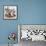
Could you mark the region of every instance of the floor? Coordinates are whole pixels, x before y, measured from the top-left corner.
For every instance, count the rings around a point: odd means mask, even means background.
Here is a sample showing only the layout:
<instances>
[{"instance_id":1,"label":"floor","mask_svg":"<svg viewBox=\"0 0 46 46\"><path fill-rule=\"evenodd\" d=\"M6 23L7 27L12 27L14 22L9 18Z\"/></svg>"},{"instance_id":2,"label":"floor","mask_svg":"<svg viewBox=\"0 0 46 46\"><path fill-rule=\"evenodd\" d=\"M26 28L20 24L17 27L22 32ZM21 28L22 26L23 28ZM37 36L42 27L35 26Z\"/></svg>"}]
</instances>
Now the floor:
<instances>
[{"instance_id":1,"label":"floor","mask_svg":"<svg viewBox=\"0 0 46 46\"><path fill-rule=\"evenodd\" d=\"M32 42L31 40L26 41L22 40L21 39L20 46L46 46L46 42L44 41L36 41Z\"/></svg>"},{"instance_id":2,"label":"floor","mask_svg":"<svg viewBox=\"0 0 46 46\"><path fill-rule=\"evenodd\" d=\"M8 44L0 44L0 46L8 46ZM12 46L18 46L18 44L13 44L15 45L9 45Z\"/></svg>"},{"instance_id":3,"label":"floor","mask_svg":"<svg viewBox=\"0 0 46 46\"><path fill-rule=\"evenodd\" d=\"M19 44L15 44L12 46L46 46L46 42L44 41L36 41L32 42L31 40L25 41L27 40L21 40ZM8 44L0 44L0 46L8 46ZM11 45L10 44L10 46L11 46Z\"/></svg>"}]
</instances>

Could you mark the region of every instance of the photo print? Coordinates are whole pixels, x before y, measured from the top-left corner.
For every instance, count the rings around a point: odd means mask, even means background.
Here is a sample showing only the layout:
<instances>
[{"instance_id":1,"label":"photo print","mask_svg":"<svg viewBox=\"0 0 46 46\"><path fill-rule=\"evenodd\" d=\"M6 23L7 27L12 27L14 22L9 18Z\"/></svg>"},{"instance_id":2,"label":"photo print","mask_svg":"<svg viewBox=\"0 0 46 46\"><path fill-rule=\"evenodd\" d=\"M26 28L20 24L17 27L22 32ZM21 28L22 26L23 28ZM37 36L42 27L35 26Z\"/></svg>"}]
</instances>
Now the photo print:
<instances>
[{"instance_id":1,"label":"photo print","mask_svg":"<svg viewBox=\"0 0 46 46\"><path fill-rule=\"evenodd\" d=\"M4 6L4 19L17 19L17 6Z\"/></svg>"}]
</instances>

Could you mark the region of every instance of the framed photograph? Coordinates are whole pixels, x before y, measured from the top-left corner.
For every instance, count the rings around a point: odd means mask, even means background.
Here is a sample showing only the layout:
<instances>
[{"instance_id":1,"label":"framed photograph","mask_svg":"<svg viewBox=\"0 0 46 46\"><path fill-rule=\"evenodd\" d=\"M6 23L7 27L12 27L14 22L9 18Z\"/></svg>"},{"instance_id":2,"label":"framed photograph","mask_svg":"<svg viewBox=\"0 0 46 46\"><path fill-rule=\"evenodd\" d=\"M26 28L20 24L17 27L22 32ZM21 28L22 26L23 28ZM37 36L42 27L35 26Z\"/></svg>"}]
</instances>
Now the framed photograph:
<instances>
[{"instance_id":1,"label":"framed photograph","mask_svg":"<svg viewBox=\"0 0 46 46\"><path fill-rule=\"evenodd\" d=\"M17 6L4 6L4 19L17 19Z\"/></svg>"},{"instance_id":2,"label":"framed photograph","mask_svg":"<svg viewBox=\"0 0 46 46\"><path fill-rule=\"evenodd\" d=\"M46 25L35 25L31 24L33 25L29 24L21 24L19 25L18 26L18 36L19 40L18 41L26 40L27 42L27 40L36 41L46 41Z\"/></svg>"}]
</instances>

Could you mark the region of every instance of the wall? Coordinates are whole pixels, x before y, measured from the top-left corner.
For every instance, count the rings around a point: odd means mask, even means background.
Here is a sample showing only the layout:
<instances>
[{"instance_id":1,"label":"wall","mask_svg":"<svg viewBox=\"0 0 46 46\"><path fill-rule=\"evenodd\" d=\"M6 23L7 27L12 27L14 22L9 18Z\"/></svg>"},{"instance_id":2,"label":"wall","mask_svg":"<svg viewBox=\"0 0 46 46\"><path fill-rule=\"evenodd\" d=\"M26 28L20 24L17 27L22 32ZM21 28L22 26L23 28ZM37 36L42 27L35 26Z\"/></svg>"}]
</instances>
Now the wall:
<instances>
[{"instance_id":1,"label":"wall","mask_svg":"<svg viewBox=\"0 0 46 46\"><path fill-rule=\"evenodd\" d=\"M17 24L46 24L46 0L0 0L0 44L4 44L8 43L8 41L7 37L10 31L11 32L16 32L16 35L18 31L17 28ZM5 5L17 5L18 7L18 19L16 20L4 20L3 17L3 6ZM16 42L17 44L17 39Z\"/></svg>"}]
</instances>

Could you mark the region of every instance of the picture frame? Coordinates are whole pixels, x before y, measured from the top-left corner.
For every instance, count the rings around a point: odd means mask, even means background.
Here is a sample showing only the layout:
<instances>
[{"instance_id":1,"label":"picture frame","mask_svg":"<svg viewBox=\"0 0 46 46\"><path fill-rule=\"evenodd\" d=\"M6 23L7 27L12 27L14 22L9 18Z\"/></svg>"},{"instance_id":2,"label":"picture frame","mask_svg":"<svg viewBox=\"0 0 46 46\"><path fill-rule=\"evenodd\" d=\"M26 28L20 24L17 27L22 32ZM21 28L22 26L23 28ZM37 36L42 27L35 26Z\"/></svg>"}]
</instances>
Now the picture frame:
<instances>
[{"instance_id":1,"label":"picture frame","mask_svg":"<svg viewBox=\"0 0 46 46\"><path fill-rule=\"evenodd\" d=\"M46 41L46 24L19 24L18 27L18 32L19 36L18 34L19 42L22 40L26 40L37 41ZM25 33L26 30L27 33ZM24 37L27 36L26 38ZM27 31L28 29L28 33ZM26 35L25 36L25 34L26 34ZM37 36L37 37L36 38L36 36Z\"/></svg>"},{"instance_id":2,"label":"picture frame","mask_svg":"<svg viewBox=\"0 0 46 46\"><path fill-rule=\"evenodd\" d=\"M9 20L16 20L18 15L17 14L18 10L16 5L4 5L3 9L4 8L3 14L4 12L3 17L4 19Z\"/></svg>"}]
</instances>

